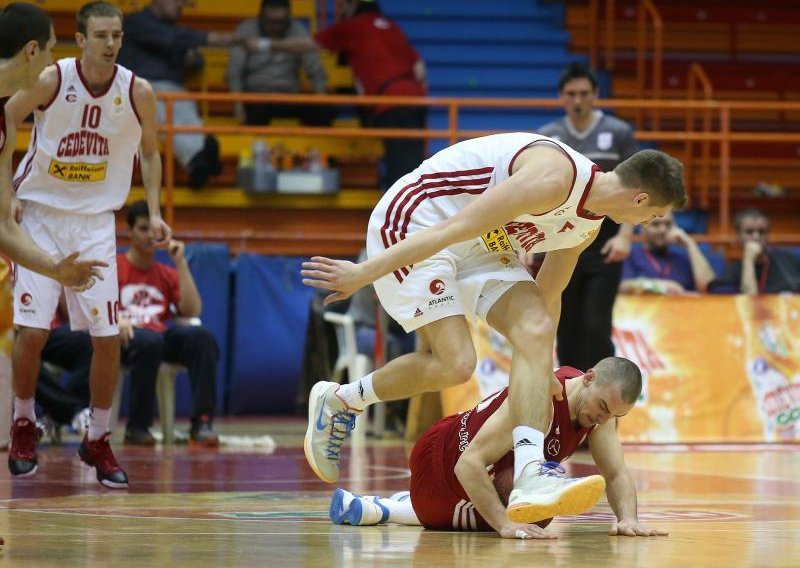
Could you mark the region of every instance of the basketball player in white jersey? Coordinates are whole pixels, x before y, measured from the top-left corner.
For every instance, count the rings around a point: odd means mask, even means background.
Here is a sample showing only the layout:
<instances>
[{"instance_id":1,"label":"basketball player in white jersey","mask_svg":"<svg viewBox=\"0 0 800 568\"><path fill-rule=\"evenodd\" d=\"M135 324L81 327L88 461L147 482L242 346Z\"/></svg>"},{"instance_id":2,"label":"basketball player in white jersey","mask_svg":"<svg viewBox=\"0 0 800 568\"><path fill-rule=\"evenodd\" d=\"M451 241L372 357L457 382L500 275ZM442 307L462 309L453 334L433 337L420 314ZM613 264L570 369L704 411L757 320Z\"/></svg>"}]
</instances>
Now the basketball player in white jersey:
<instances>
[{"instance_id":1,"label":"basketball player in white jersey","mask_svg":"<svg viewBox=\"0 0 800 568\"><path fill-rule=\"evenodd\" d=\"M621 223L644 223L686 203L681 162L653 149L639 152L608 173L599 172L596 165L564 144L537 134L507 133L461 142L434 155L394 184L376 206L369 223L367 238L368 260L358 264L314 256L303 268L304 284L332 291L325 303L346 298L363 286L372 282L386 311L408 331L417 330L423 351L395 359L373 373L346 386L322 381L312 388L305 446L307 459L317 475L328 482L338 478L340 449L359 412L376 401L401 399L424 392L440 390L469 380L477 363L465 315L476 313L507 338L514 349L509 380L515 463L514 487L507 510L511 521L531 523L543 519L542 513L558 502L568 512L588 488L580 480L551 477L543 466L543 441L550 422L550 396L560 397L560 387L552 372L554 336L559 317L561 296L582 250L591 243L605 215ZM549 252L535 282L516 258L520 252Z\"/></svg>"},{"instance_id":2,"label":"basketball player in white jersey","mask_svg":"<svg viewBox=\"0 0 800 568\"><path fill-rule=\"evenodd\" d=\"M109 415L120 362L120 344L117 322L119 298L116 268L115 211L123 205L129 192L134 161L138 153L150 214L150 221L156 243L168 243L171 231L159 214L161 163L157 141L155 96L149 84L115 62L122 40L122 15L118 8L104 2L92 2L79 9L76 40L81 50L81 59L65 58L43 72L36 86L13 97L6 106L8 120L18 123L35 110L35 124L31 144L18 169L15 183L22 206L22 225L38 245L53 255L75 249L108 262L101 280L90 290L78 293L64 290L72 328L89 330L94 348L90 380L92 416L87 433L78 451L83 462L96 468L98 481L109 488L125 488L128 484L127 475L117 462L109 444ZM19 326L13 356L15 398L9 466L13 476L24 477L37 473L34 395L41 354L62 289L58 282L20 268L15 285L14 323Z\"/></svg>"},{"instance_id":3,"label":"basketball player in white jersey","mask_svg":"<svg viewBox=\"0 0 800 568\"><path fill-rule=\"evenodd\" d=\"M11 208L11 163L16 143L16 127L12 124L6 124L4 110L5 99L20 89L33 87L44 68L52 62L52 47L56 41L50 16L37 6L26 3L12 3L0 10L0 254L5 254L14 262L57 280L66 286L81 288L92 285L98 273L93 267L105 265L96 261L77 261L77 253L55 259L42 251L19 226L13 218Z\"/></svg>"}]
</instances>

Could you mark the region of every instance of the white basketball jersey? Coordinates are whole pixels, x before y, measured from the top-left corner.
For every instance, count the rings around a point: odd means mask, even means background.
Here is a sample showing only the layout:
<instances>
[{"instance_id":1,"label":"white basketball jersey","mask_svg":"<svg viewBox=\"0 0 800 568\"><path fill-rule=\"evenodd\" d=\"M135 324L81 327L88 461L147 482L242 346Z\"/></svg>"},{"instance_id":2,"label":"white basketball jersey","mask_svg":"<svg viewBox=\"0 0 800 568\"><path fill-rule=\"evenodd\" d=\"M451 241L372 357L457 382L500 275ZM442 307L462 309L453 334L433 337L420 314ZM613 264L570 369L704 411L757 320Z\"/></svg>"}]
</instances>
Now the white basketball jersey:
<instances>
[{"instance_id":1,"label":"white basketball jersey","mask_svg":"<svg viewBox=\"0 0 800 568\"><path fill-rule=\"evenodd\" d=\"M107 89L96 95L91 92L81 72L80 62L73 57L57 61L59 85L56 95L49 104L36 110L34 130L29 148L17 171L15 182L18 197L22 200L32 201L60 210L86 214L93 214L118 209L124 204L130 189L133 166L141 138L141 127L132 97L134 73L116 64L114 75Z\"/></svg>"},{"instance_id":2,"label":"white basketball jersey","mask_svg":"<svg viewBox=\"0 0 800 568\"><path fill-rule=\"evenodd\" d=\"M381 223L380 237L387 248L409 234L433 225L455 214L486 191L491 191L510 176L514 161L519 154L534 143L554 145L563 150L572 162L574 174L571 190L565 201L558 207L546 213L523 215L473 241L449 248L461 253L474 252L476 246L490 252L519 251L538 252L575 247L594 235L601 225L603 217L594 216L582 209L598 167L591 161L563 144L543 136L529 133L509 133L482 137L458 143L437 153L395 184L383 197L373 213L371 224Z\"/></svg>"}]
</instances>

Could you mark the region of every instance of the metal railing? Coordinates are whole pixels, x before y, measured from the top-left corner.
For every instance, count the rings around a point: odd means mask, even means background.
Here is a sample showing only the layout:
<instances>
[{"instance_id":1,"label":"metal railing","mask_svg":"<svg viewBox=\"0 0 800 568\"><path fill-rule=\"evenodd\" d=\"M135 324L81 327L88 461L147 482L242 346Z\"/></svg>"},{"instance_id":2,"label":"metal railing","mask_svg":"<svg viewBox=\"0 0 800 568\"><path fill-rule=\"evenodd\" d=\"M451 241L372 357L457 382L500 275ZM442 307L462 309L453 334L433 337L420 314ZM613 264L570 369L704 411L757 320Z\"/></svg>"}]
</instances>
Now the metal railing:
<instances>
[{"instance_id":1,"label":"metal railing","mask_svg":"<svg viewBox=\"0 0 800 568\"><path fill-rule=\"evenodd\" d=\"M334 137L339 138L406 138L443 139L452 144L460 140L495 133L503 130L467 130L459 127L459 113L465 109L560 109L562 104L559 99L531 99L403 97L342 95L301 95L221 93L158 93L166 104L166 122L158 128L165 134L164 158L164 185L166 216L169 222L174 222L173 192L175 184L173 137L179 133L199 133ZM636 131L639 141L668 142L687 144L704 143L709 145L709 150L702 153L698 163L691 159L693 173L698 167L701 174L699 202L708 204L710 179L711 156L710 145L717 144L719 164L718 175L719 197L718 232L729 237L731 185L731 144L735 142L800 143L800 133L756 131L750 132L731 132L731 114L740 111L769 111L800 112L800 102L781 101L645 100L606 99L598 102L599 107L626 111L650 110L654 112L679 111L686 114L700 112L704 118L703 130L698 132L688 126L685 130L674 131L647 129ZM216 102L258 102L274 104L344 105L357 106L423 106L431 109L446 108L449 120L446 129L399 129L348 127L259 126L224 125L206 126L184 126L174 124L174 103L177 99ZM690 199L697 198L697 188L689 186Z\"/></svg>"}]
</instances>

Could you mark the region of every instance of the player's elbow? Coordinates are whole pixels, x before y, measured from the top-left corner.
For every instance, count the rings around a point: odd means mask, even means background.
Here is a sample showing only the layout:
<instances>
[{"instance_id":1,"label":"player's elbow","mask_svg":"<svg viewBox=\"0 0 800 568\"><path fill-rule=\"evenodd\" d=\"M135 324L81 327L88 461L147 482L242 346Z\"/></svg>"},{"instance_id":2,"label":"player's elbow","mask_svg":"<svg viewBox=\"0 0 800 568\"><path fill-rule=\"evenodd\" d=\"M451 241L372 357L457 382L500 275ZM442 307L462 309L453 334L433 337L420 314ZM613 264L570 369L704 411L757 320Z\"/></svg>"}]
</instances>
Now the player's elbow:
<instances>
[{"instance_id":1,"label":"player's elbow","mask_svg":"<svg viewBox=\"0 0 800 568\"><path fill-rule=\"evenodd\" d=\"M469 453L462 453L462 454L454 466L454 474L463 488L465 485L465 481L471 478L474 474L476 466L475 461Z\"/></svg>"}]
</instances>

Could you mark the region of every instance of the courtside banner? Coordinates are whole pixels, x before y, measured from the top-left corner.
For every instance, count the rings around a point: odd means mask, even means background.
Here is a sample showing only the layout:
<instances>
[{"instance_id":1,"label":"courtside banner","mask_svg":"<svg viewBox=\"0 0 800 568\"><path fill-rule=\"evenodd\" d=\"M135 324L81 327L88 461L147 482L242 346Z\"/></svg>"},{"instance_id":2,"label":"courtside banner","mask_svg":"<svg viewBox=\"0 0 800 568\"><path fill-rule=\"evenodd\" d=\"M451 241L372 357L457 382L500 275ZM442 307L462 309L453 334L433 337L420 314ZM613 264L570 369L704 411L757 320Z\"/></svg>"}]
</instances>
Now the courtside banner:
<instances>
[{"instance_id":1,"label":"courtside banner","mask_svg":"<svg viewBox=\"0 0 800 568\"><path fill-rule=\"evenodd\" d=\"M623 441L677 443L700 442L729 442L800 441L800 295L765 296L690 296L684 297L620 296L615 304L613 338L619 354L640 364L644 377L642 395L635 409L620 422L619 431ZM481 398L507 384L511 350L503 338L481 321L471 322L478 358L478 367L470 385L446 391L443 398L446 413L470 408Z\"/></svg>"}]
</instances>

